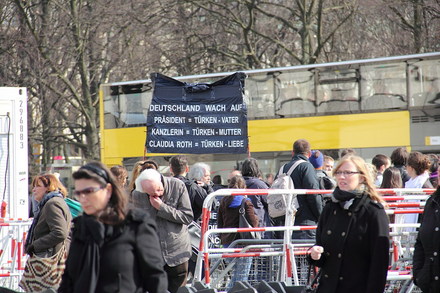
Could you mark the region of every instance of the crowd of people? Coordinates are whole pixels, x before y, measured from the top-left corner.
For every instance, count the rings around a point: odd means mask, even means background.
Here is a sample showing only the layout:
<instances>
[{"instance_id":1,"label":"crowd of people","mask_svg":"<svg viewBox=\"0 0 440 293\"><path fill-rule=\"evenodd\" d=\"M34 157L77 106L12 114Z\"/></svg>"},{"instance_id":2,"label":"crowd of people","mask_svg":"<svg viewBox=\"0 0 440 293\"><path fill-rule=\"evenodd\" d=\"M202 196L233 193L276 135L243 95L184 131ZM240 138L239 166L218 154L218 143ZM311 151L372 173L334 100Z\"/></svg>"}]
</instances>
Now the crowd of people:
<instances>
[{"instance_id":1,"label":"crowd of people","mask_svg":"<svg viewBox=\"0 0 440 293\"><path fill-rule=\"evenodd\" d=\"M197 162L190 167L187 156L177 155L169 159L169 176L160 173L158 164L153 160L141 160L134 165L129 183L127 170L122 166L108 167L98 162L87 163L73 174L74 184L73 196L81 205L83 213L73 219L64 198L68 195L66 189L54 175L47 174L36 176L32 182L33 197L38 203L25 245L26 252L29 256L65 258L65 272L50 284L40 284L41 288L54 288L61 292L175 292L186 283L189 273L194 273L194 265L191 261L192 251L188 224L201 221L203 201L210 193L221 188L268 189L277 177L271 174L264 176L256 159L248 157L241 165L240 170L231 170L227 186L218 174L211 180L211 168L207 163ZM277 174L287 173L292 168L290 176L296 189L335 190L328 199L319 194L297 194L298 207L294 223L295 227L317 225L317 230L294 231L291 239L307 239L316 243L310 250L310 262L321 268L321 276L317 292L383 292L389 263L389 219L384 210L384 199L377 193L377 188L437 188L439 175L439 157L433 154L427 155L417 152L409 152L404 148L395 148L390 157L378 153L369 164L351 149L344 149L336 160L311 147L306 139L298 139L293 144L291 161L281 166ZM437 275L440 274L440 262L435 254L433 262L436 269L427 268L427 253L437 253L440 241L440 235L432 240L432 235L440 225L438 191L427 202L414 255L414 281L426 292L438 292L440 287ZM217 222L218 228L238 228L240 207L245 206L245 216L252 227L285 226L285 216L273 218L269 215L267 197L260 195L223 197L219 204ZM220 235L221 244L226 247L241 236L237 232ZM242 271L249 271L251 259L243 258L235 266ZM283 233L261 232L261 239L283 238Z\"/></svg>"}]
</instances>

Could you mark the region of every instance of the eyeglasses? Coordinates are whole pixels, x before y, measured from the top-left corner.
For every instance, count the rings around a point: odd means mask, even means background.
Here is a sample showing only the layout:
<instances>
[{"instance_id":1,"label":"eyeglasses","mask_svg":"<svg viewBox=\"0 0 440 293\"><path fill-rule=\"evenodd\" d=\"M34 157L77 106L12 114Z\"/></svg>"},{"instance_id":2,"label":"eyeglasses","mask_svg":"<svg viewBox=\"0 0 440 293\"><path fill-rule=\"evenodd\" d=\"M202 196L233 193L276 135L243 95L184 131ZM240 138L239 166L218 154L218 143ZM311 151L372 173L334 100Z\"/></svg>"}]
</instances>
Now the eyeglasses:
<instances>
[{"instance_id":1,"label":"eyeglasses","mask_svg":"<svg viewBox=\"0 0 440 293\"><path fill-rule=\"evenodd\" d=\"M360 172L354 171L338 171L334 172L334 175L337 176L339 175L350 176L354 174L360 174Z\"/></svg>"},{"instance_id":2,"label":"eyeglasses","mask_svg":"<svg viewBox=\"0 0 440 293\"><path fill-rule=\"evenodd\" d=\"M82 190L75 190L74 189L73 194L75 198L80 198L82 193L85 197L89 196L91 194L96 192L102 189L104 189L104 187L89 187Z\"/></svg>"}]
</instances>

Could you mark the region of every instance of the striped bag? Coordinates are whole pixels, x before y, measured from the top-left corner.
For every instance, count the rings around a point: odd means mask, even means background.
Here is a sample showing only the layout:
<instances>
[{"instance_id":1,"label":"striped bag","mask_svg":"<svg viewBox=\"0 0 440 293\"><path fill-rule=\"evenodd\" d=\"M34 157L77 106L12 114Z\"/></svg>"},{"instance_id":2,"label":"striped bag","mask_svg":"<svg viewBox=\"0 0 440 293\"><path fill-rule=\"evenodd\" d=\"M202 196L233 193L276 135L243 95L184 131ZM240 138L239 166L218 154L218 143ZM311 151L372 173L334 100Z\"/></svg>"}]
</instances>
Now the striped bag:
<instances>
[{"instance_id":1,"label":"striped bag","mask_svg":"<svg viewBox=\"0 0 440 293\"><path fill-rule=\"evenodd\" d=\"M28 258L22 278L20 281L19 286L26 292L40 292L50 288L56 289L59 287L64 270L67 254L65 245L63 245L61 249L54 255L48 258L44 258L33 255Z\"/></svg>"}]
</instances>

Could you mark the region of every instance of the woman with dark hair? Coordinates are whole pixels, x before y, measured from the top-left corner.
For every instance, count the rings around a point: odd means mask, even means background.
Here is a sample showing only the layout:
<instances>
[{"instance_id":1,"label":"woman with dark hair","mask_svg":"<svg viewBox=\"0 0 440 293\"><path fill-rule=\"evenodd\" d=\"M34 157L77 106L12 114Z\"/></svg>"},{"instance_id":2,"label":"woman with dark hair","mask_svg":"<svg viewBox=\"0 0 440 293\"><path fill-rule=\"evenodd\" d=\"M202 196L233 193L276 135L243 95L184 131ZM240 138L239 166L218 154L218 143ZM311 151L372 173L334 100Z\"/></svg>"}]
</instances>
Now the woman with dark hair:
<instances>
[{"instance_id":1,"label":"woman with dark hair","mask_svg":"<svg viewBox=\"0 0 440 293\"><path fill-rule=\"evenodd\" d=\"M316 244L310 250L310 261L321 268L321 275L317 291L319 293L327 292L342 293L384 292L389 262L389 222L383 206L383 199L377 192L363 159L353 155L347 155L340 160L333 173L337 182L337 186L332 195L331 199L324 208L319 219L316 235Z\"/></svg>"},{"instance_id":2,"label":"woman with dark hair","mask_svg":"<svg viewBox=\"0 0 440 293\"><path fill-rule=\"evenodd\" d=\"M239 228L239 210L238 210L241 205L242 201L246 199L245 205L245 214L248 221L254 227L258 227L258 218L255 214L251 201L245 198L246 196L239 195L237 196L229 196L221 198L218 214L218 228ZM242 176L236 175L231 178L229 183L228 188L239 189L245 189L246 187L245 181ZM220 235L221 245L228 245L237 239L240 239L240 235L237 233L222 233Z\"/></svg>"},{"instance_id":3,"label":"woman with dark hair","mask_svg":"<svg viewBox=\"0 0 440 293\"><path fill-rule=\"evenodd\" d=\"M440 209L440 185L435 192L430 197L425 204L422 221L414 248L415 248L413 258L413 279L415 284L425 293L435 293L440 292L440 255L438 255L438 250L440 246L439 228L440 224L440 216L438 212Z\"/></svg>"},{"instance_id":4,"label":"woman with dark hair","mask_svg":"<svg viewBox=\"0 0 440 293\"><path fill-rule=\"evenodd\" d=\"M392 165L398 169L401 175L402 181L402 189L404 186L405 182L407 182L410 178L406 170L406 166L409 155L405 147L400 147L395 149L392 153L390 158L391 160Z\"/></svg>"},{"instance_id":5,"label":"woman with dark hair","mask_svg":"<svg viewBox=\"0 0 440 293\"><path fill-rule=\"evenodd\" d=\"M73 174L75 188L74 195L80 202L84 211L83 215L73 219L74 227L72 233L72 240L65 270L59 292L166 292L167 288L167 280L163 265L155 222L144 212L137 209L127 210L127 196L109 170L101 162L93 162L83 166Z\"/></svg>"},{"instance_id":6,"label":"woman with dark hair","mask_svg":"<svg viewBox=\"0 0 440 293\"><path fill-rule=\"evenodd\" d=\"M236 196L228 196L221 199L217 217L218 224L217 225L218 228L239 228L239 219L240 213L239 211L244 200L244 214L249 223L254 227L258 227L258 218L255 214L253 206L250 200L244 195L238 195ZM235 282L240 281L248 281L250 268L251 268L253 257L241 257L236 259L235 264L234 273L228 285L228 289L232 288ZM239 233L221 233L220 236L221 244L225 247L227 247L234 241L241 238ZM228 188L239 189L243 189L247 187L245 181L241 175L235 175L230 180Z\"/></svg>"},{"instance_id":7,"label":"woman with dark hair","mask_svg":"<svg viewBox=\"0 0 440 293\"><path fill-rule=\"evenodd\" d=\"M379 187L385 189L392 188L401 188L402 186L402 181L401 174L398 168L394 167L388 167L383 173L383 180L381 186Z\"/></svg>"},{"instance_id":8,"label":"woman with dark hair","mask_svg":"<svg viewBox=\"0 0 440 293\"><path fill-rule=\"evenodd\" d=\"M243 162L241 171L244 179L246 183L246 188L251 189L268 189L269 187L264 181L260 179L263 174L259 168L257 160L253 158L248 158ZM268 211L267 197L259 195L252 195L248 196L252 203L254 207L255 213L259 220L259 227L269 227L273 226L271 220L269 216ZM273 232L264 232L263 238L268 239L273 239Z\"/></svg>"},{"instance_id":9,"label":"woman with dark hair","mask_svg":"<svg viewBox=\"0 0 440 293\"><path fill-rule=\"evenodd\" d=\"M44 258L49 258L53 257L59 253L66 253L60 250L68 250L68 245L67 240L69 233L72 217L69 209L65 201L67 190L54 174L46 174L35 177L32 182L32 193L33 197L38 203L38 209L34 215L34 219L28 233L25 244L25 250L28 255ZM23 282L20 286L24 289L33 288L33 292L38 292L37 288L40 287L41 291L50 288L57 288L61 279L62 272L53 272L52 279L41 283L35 283L36 280L29 279L32 283L27 283L27 275L34 272L25 272ZM64 254L59 258L65 258ZM55 276L59 273L59 277Z\"/></svg>"},{"instance_id":10,"label":"woman with dark hair","mask_svg":"<svg viewBox=\"0 0 440 293\"><path fill-rule=\"evenodd\" d=\"M246 188L251 189L268 189L269 187L262 179L262 173L259 167L256 159L252 158L248 158L243 162L241 171L244 179L246 183ZM249 195L248 197L251 201L254 207L255 214L258 218L259 222L259 227L269 227L273 226L272 220L269 215L268 209L267 196L257 195ZM258 268L258 273L255 277L257 281L264 280L268 278L267 272L271 271L269 267L271 265L268 261L263 261ZM274 239L275 237L274 232L262 232L262 239Z\"/></svg>"}]
</instances>

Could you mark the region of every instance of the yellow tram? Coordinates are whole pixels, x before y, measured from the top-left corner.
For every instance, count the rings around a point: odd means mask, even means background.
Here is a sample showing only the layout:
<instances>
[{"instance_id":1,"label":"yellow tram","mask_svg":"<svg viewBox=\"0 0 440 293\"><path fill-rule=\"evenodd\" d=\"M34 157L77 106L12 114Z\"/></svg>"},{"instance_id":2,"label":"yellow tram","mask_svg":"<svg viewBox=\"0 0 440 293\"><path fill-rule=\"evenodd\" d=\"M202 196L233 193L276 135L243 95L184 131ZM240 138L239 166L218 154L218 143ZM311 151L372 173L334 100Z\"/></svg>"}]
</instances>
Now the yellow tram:
<instances>
[{"instance_id":1,"label":"yellow tram","mask_svg":"<svg viewBox=\"0 0 440 293\"><path fill-rule=\"evenodd\" d=\"M337 159L341 149L352 148L361 156L368 160L378 153L389 155L397 147L402 146L426 153L440 153L440 52L340 62L243 71L247 76L245 83L245 99L248 109L248 128L250 155L258 160L264 174L276 172L281 163L290 160L293 141L300 138L308 139L312 146ZM102 84L100 88L101 159L106 165L124 164L128 168L144 156L153 157L163 166L167 166L166 159L173 154L145 154L146 120L153 89L150 79ZM190 162L202 161L212 165L212 173L224 175L240 164L249 154L210 154L206 155L188 155ZM191 83L211 83L233 73L232 72L176 77L179 81Z\"/></svg>"}]
</instances>

